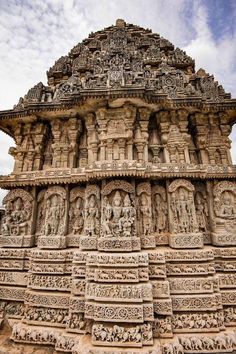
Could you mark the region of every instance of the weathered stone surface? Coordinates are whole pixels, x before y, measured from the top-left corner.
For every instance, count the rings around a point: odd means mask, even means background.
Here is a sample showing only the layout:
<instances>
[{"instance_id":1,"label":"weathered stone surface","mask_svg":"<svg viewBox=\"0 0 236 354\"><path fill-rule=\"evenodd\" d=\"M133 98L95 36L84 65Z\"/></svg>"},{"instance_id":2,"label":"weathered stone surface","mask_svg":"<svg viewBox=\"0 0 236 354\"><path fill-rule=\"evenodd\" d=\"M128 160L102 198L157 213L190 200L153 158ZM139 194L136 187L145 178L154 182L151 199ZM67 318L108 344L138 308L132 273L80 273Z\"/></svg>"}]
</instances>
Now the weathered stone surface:
<instances>
[{"instance_id":1,"label":"weathered stone surface","mask_svg":"<svg viewBox=\"0 0 236 354\"><path fill-rule=\"evenodd\" d=\"M2 329L0 336L0 348L10 353L137 354L231 353L236 349L236 189L236 169L231 160L229 135L236 118L236 102L202 69L195 73L194 61L182 51L160 36L142 28L117 20L116 25L95 33L72 49L68 56L61 57L48 72L48 87L39 82L11 111L0 112L0 128L15 138L16 146L8 152L15 157L14 172L8 176L0 176L0 186L10 190L3 201L4 209L0 209L0 320L10 323L11 330Z\"/></svg>"}]
</instances>

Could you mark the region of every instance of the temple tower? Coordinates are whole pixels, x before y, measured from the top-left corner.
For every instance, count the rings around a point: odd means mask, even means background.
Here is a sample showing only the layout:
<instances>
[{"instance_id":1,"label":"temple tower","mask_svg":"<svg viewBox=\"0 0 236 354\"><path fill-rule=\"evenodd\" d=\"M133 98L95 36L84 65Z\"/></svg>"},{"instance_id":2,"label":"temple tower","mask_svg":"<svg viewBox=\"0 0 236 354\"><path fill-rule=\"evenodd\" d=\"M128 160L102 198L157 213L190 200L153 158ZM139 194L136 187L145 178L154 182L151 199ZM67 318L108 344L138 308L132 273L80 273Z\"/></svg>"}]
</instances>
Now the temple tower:
<instances>
[{"instance_id":1,"label":"temple tower","mask_svg":"<svg viewBox=\"0 0 236 354\"><path fill-rule=\"evenodd\" d=\"M0 112L0 129L14 138L17 145L8 152L15 158L14 170L9 176L0 176L0 188L10 189L4 200L5 212L1 222L0 241L0 302L1 318L7 320L12 327L12 338L15 342L51 345L59 352L78 354L139 354L228 353L236 350L236 168L232 165L229 134L236 119L236 101L208 74L202 69L195 71L194 60L167 40L149 30L117 20L115 25L92 34L55 63L47 72L48 87L38 82L12 110Z\"/></svg>"}]
</instances>

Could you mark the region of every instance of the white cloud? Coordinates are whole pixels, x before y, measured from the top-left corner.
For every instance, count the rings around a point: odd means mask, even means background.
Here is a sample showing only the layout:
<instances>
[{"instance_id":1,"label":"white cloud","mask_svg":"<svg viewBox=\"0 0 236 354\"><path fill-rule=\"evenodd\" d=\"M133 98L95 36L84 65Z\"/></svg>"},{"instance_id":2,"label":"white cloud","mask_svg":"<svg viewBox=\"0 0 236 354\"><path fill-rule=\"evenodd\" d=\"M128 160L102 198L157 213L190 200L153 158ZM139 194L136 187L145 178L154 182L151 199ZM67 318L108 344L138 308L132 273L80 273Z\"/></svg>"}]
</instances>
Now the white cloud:
<instances>
[{"instance_id":1,"label":"white cloud","mask_svg":"<svg viewBox=\"0 0 236 354\"><path fill-rule=\"evenodd\" d=\"M46 72L60 56L67 54L72 47L83 39L87 37L89 33L114 24L117 18L122 18L127 22L149 28L167 38L177 46L184 48L196 61L196 66L205 68L209 73L214 74L216 79L230 92L236 97L236 89L234 83L236 79L235 53L236 41L236 31L233 27L231 32L227 31L225 35L216 40L209 24L209 17L215 14L207 8L208 1L192 0L90 0L2 0L0 4L0 80L2 89L0 91L0 110L12 108L14 104L18 102L19 97L25 95L30 88L40 81L46 83ZM8 148L12 143L9 138L0 133L0 173L9 173L12 169L12 158L7 155ZM236 161L236 132L231 137L234 143L232 151ZM224 19L225 25L228 29L227 19ZM233 10L236 12L236 5Z\"/></svg>"},{"instance_id":2,"label":"white cloud","mask_svg":"<svg viewBox=\"0 0 236 354\"><path fill-rule=\"evenodd\" d=\"M226 35L220 36L218 40L215 40L209 25L209 17L210 15L209 10L203 3L196 1L193 9L195 14L193 21L193 25L195 30L195 34L189 43L184 48L195 60L197 69L202 67L209 73L214 75L216 80L225 88L227 92L231 92L233 97L236 97L236 90L235 86L236 76L236 69L235 65L236 59L236 53L235 49L236 45L236 28Z\"/></svg>"}]
</instances>

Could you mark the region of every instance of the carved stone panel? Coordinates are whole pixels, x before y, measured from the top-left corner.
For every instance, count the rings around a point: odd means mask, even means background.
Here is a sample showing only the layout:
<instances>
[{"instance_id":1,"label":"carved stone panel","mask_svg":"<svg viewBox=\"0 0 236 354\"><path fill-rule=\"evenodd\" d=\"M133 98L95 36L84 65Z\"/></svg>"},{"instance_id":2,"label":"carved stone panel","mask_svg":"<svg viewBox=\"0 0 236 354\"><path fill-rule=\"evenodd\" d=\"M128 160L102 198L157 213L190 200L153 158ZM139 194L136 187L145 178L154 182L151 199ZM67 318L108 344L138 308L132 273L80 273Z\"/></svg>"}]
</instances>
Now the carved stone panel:
<instances>
[{"instance_id":1,"label":"carved stone panel","mask_svg":"<svg viewBox=\"0 0 236 354\"><path fill-rule=\"evenodd\" d=\"M236 243L235 232L236 234L236 211L235 207L236 199L236 186L235 182L226 181L222 181L215 184L213 191L214 199L214 223L215 221L214 231L212 235L214 245L221 246L235 245Z\"/></svg>"},{"instance_id":2,"label":"carved stone panel","mask_svg":"<svg viewBox=\"0 0 236 354\"><path fill-rule=\"evenodd\" d=\"M199 231L199 227L197 221L196 212L195 208L193 195L194 187L189 181L180 179L174 181L170 184L168 189L170 201L169 210L170 232L171 230L170 241L170 246L174 248L184 248L188 245L188 248L203 248L203 235Z\"/></svg>"},{"instance_id":3,"label":"carved stone panel","mask_svg":"<svg viewBox=\"0 0 236 354\"><path fill-rule=\"evenodd\" d=\"M23 247L29 247L33 245L34 239L32 235L33 208L33 199L32 195L28 192L22 189L12 189L6 196L3 201L3 203L5 206L5 212L4 217L2 222L2 226L0 238L0 245L4 247Z\"/></svg>"}]
</instances>

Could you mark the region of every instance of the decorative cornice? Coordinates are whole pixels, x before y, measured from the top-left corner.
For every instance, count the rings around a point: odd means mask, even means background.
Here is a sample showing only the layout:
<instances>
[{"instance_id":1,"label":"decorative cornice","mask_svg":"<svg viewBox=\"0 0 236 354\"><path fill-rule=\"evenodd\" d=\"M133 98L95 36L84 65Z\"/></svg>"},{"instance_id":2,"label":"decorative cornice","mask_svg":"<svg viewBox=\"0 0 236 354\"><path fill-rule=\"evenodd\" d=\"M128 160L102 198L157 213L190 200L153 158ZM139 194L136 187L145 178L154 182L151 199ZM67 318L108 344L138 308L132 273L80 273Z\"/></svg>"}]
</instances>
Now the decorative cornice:
<instances>
[{"instance_id":1,"label":"decorative cornice","mask_svg":"<svg viewBox=\"0 0 236 354\"><path fill-rule=\"evenodd\" d=\"M210 102L205 100L200 97L193 97L183 98L169 99L166 94L156 94L143 89L131 89L127 90L97 91L91 91L81 92L81 94L63 100L59 103L30 103L24 108L17 110L10 110L0 111L0 122L6 120L18 118L22 118L43 113L52 112L58 112L66 110L70 110L85 104L87 99L101 99L105 100L122 98L124 99L139 98L150 104L162 104L170 109L171 108L191 108L207 111L225 111L236 110L236 99L226 100L222 102Z\"/></svg>"},{"instance_id":2,"label":"decorative cornice","mask_svg":"<svg viewBox=\"0 0 236 354\"><path fill-rule=\"evenodd\" d=\"M7 176L0 176L0 188L8 188L24 186L36 186L52 184L66 184L81 183L91 181L95 179L100 179L112 177L136 177L144 179L148 178L153 179L171 178L210 179L236 179L236 165L228 166L199 165L187 164L176 165L161 163L154 165L132 161L114 164L113 162L95 163L91 166L85 168L61 169L52 169L15 174L11 174Z\"/></svg>"}]
</instances>

